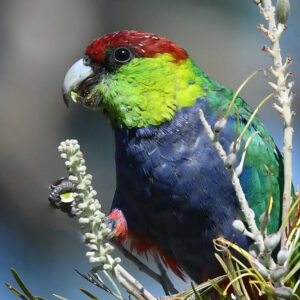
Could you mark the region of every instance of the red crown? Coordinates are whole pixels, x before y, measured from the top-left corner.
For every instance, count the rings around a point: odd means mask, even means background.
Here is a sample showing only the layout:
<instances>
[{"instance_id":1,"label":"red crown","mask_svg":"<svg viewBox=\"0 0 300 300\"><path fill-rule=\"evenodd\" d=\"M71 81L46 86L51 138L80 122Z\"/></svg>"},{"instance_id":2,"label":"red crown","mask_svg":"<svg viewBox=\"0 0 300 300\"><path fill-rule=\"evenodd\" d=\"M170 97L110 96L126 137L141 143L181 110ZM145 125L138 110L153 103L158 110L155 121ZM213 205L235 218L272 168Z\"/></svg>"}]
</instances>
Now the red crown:
<instances>
[{"instance_id":1,"label":"red crown","mask_svg":"<svg viewBox=\"0 0 300 300\"><path fill-rule=\"evenodd\" d=\"M102 37L95 40L88 46L85 53L90 55L96 63L101 63L105 56L106 49L110 48L121 47L128 47L139 57L153 57L159 53L167 53L171 54L176 62L177 62L188 57L187 52L174 43L158 35L139 31L130 30L128 31L121 31L108 34Z\"/></svg>"}]
</instances>

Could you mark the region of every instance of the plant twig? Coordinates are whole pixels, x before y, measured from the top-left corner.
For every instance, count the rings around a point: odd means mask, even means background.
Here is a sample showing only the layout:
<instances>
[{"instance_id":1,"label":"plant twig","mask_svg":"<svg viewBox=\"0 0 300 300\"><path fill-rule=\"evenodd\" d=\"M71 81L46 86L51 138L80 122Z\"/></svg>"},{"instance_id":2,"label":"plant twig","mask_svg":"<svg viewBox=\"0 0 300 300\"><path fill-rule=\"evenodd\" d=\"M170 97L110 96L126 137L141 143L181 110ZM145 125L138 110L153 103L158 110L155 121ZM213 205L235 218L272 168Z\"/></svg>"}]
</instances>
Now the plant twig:
<instances>
[{"instance_id":1,"label":"plant twig","mask_svg":"<svg viewBox=\"0 0 300 300\"><path fill-rule=\"evenodd\" d=\"M282 218L286 217L292 202L291 190L292 186L292 147L293 131L292 124L294 113L291 108L293 96L292 88L293 82L287 83L291 73L286 73L287 67L293 62L290 56L287 57L285 63L283 63L280 46L280 40L281 34L285 31L286 27L284 23L287 21L289 11L284 11L282 17L278 17L280 14L280 6L282 1L278 1L276 9L272 4L272 0L262 0L259 6L261 12L268 24L268 28L265 28L261 23L258 27L270 41L272 46L270 50L269 46L264 46L263 50L268 53L269 53L273 60L274 66L270 68L271 73L275 76L276 83L271 82L269 83L275 90L278 94L278 98L279 105L275 103L275 109L279 111L284 121L284 144L283 148L284 166L284 186L283 197ZM287 226L281 241L283 246L286 241L288 233L288 228ZM276 14L279 21L276 25ZM289 0L285 1L289 6Z\"/></svg>"},{"instance_id":2,"label":"plant twig","mask_svg":"<svg viewBox=\"0 0 300 300\"><path fill-rule=\"evenodd\" d=\"M240 204L241 209L249 227L250 231L253 235L253 237L261 255L264 251L264 245L263 238L256 224L255 219L255 215L253 211L249 206L248 201L247 201L240 182L235 170L230 170L231 174L232 174L231 179L234 188L238 199ZM200 109L199 113L201 121L208 136L214 144L214 145L226 167L228 157L223 147L219 141L214 140L214 134L209 124L206 119L202 110Z\"/></svg>"}]
</instances>

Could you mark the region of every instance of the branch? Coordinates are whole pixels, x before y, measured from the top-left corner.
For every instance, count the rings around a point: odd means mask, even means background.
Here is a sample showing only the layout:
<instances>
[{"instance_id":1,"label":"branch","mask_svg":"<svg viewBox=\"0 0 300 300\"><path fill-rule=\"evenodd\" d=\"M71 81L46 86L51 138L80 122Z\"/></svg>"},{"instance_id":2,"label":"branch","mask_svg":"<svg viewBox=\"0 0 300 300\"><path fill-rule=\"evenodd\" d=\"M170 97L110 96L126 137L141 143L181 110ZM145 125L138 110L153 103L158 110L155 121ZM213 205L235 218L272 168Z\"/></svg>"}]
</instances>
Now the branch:
<instances>
[{"instance_id":1,"label":"branch","mask_svg":"<svg viewBox=\"0 0 300 300\"><path fill-rule=\"evenodd\" d=\"M264 252L264 243L263 238L256 224L255 219L255 215L253 211L249 206L248 201L247 201L241 185L238 177L235 170L231 169L233 162L229 166L228 162L230 155L234 155L231 152L228 156L219 141L214 139L214 134L210 126L206 120L203 112L200 108L199 115L200 113L200 119L208 136L211 140L228 170L231 175L231 180L241 207L241 210L243 213L250 230L253 236L253 238L259 250L260 255Z\"/></svg>"},{"instance_id":2,"label":"branch","mask_svg":"<svg viewBox=\"0 0 300 300\"><path fill-rule=\"evenodd\" d=\"M263 50L268 53L269 53L273 60L274 66L270 69L275 78L275 83L271 82L269 83L275 90L278 94L277 98L279 103L274 105L274 107L280 114L284 121L284 144L283 148L284 166L284 186L283 197L282 218L287 215L292 202L291 190L292 186L292 145L293 131L292 124L294 113L291 109L293 94L291 90L292 86L288 84L288 80L292 73L286 73L287 68L292 62L292 58L288 56L283 65L280 46L280 39L281 35L286 29L285 23L288 17L290 8L289 0L278 0L276 10L271 0L263 0L259 5L261 12L268 24L268 28L266 28L262 25L257 26L270 41L272 46L270 50L266 45ZM286 241L288 232L287 226L282 239L282 245L284 245ZM278 22L276 25L275 13Z\"/></svg>"}]
</instances>

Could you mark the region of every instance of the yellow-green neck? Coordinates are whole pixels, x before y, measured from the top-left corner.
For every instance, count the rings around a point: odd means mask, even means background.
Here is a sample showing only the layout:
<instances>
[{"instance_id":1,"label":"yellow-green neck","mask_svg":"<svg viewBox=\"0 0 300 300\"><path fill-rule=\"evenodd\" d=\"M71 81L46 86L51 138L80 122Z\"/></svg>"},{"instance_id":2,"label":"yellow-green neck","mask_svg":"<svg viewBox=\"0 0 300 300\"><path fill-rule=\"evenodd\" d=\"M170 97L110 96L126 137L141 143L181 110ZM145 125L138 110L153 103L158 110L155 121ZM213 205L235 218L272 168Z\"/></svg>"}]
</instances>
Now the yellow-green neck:
<instances>
[{"instance_id":1,"label":"yellow-green neck","mask_svg":"<svg viewBox=\"0 0 300 300\"><path fill-rule=\"evenodd\" d=\"M94 89L92 93L100 93L108 112L109 117L113 123L117 123L120 127L125 126L129 128L138 127L146 127L150 125L159 125L172 119L176 111L183 107L192 106L196 103L197 99L205 95L205 91L201 88L204 80L199 71L190 58L175 63L173 57L169 54L160 54L153 58L135 58L128 64L124 65L111 74Z\"/></svg>"}]
</instances>

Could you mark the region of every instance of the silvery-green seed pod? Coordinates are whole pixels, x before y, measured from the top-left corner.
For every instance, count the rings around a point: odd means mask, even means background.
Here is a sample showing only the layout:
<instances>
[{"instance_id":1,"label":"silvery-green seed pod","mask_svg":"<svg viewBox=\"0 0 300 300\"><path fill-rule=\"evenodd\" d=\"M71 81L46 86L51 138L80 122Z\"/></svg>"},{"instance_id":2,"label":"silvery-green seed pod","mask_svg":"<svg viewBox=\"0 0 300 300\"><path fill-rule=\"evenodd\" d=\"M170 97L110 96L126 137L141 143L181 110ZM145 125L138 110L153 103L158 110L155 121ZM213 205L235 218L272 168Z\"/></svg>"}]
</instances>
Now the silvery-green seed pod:
<instances>
[{"instance_id":1,"label":"silvery-green seed pod","mask_svg":"<svg viewBox=\"0 0 300 300\"><path fill-rule=\"evenodd\" d=\"M257 260L253 258L252 261L252 262L254 266L261 275L267 280L269 280L270 276L269 277L269 273L266 267L263 265Z\"/></svg>"},{"instance_id":2,"label":"silvery-green seed pod","mask_svg":"<svg viewBox=\"0 0 300 300\"><path fill-rule=\"evenodd\" d=\"M245 230L246 229L244 223L240 220L234 220L233 224L232 225L235 229L241 233L243 233Z\"/></svg>"},{"instance_id":3,"label":"silvery-green seed pod","mask_svg":"<svg viewBox=\"0 0 300 300\"><path fill-rule=\"evenodd\" d=\"M239 137L236 141L237 142L232 142L229 149L230 153L234 152L234 144L236 149L236 152L239 151L241 145Z\"/></svg>"},{"instance_id":4,"label":"silvery-green seed pod","mask_svg":"<svg viewBox=\"0 0 300 300\"><path fill-rule=\"evenodd\" d=\"M227 157L225 161L225 166L228 167L232 167L233 163L234 164L236 160L236 154L232 153L230 153Z\"/></svg>"},{"instance_id":5,"label":"silvery-green seed pod","mask_svg":"<svg viewBox=\"0 0 300 300\"><path fill-rule=\"evenodd\" d=\"M256 258L258 256L259 252L258 248L255 244L251 244L249 247L248 251L251 256Z\"/></svg>"},{"instance_id":6,"label":"silvery-green seed pod","mask_svg":"<svg viewBox=\"0 0 300 300\"><path fill-rule=\"evenodd\" d=\"M287 260L289 257L289 252L287 248L284 248L280 250L277 255L277 262L279 265L283 265Z\"/></svg>"},{"instance_id":7,"label":"silvery-green seed pod","mask_svg":"<svg viewBox=\"0 0 300 300\"><path fill-rule=\"evenodd\" d=\"M292 298L293 294L293 290L291 288L287 287L279 287L274 289L275 295L283 299L287 299L288 300Z\"/></svg>"},{"instance_id":8,"label":"silvery-green seed pod","mask_svg":"<svg viewBox=\"0 0 300 300\"><path fill-rule=\"evenodd\" d=\"M276 269L270 271L270 276L272 280L276 282L277 281L279 280L288 272L289 268L285 266L280 266L276 267Z\"/></svg>"},{"instance_id":9,"label":"silvery-green seed pod","mask_svg":"<svg viewBox=\"0 0 300 300\"><path fill-rule=\"evenodd\" d=\"M277 2L276 11L276 15L277 21L283 24L285 24L288 18L290 11L290 1L288 0L278 0Z\"/></svg>"},{"instance_id":10,"label":"silvery-green seed pod","mask_svg":"<svg viewBox=\"0 0 300 300\"><path fill-rule=\"evenodd\" d=\"M264 240L264 242L266 249L271 251L274 250L279 243L281 239L281 232L279 231L275 233L273 233L267 236Z\"/></svg>"},{"instance_id":11,"label":"silvery-green seed pod","mask_svg":"<svg viewBox=\"0 0 300 300\"><path fill-rule=\"evenodd\" d=\"M260 224L260 228L263 233L267 228L269 224L270 220L270 216L267 212L263 212L260 217L259 220Z\"/></svg>"},{"instance_id":12,"label":"silvery-green seed pod","mask_svg":"<svg viewBox=\"0 0 300 300\"><path fill-rule=\"evenodd\" d=\"M221 131L226 125L227 121L227 119L223 118L220 119L215 123L214 128L215 132L217 132L217 133Z\"/></svg>"}]
</instances>

